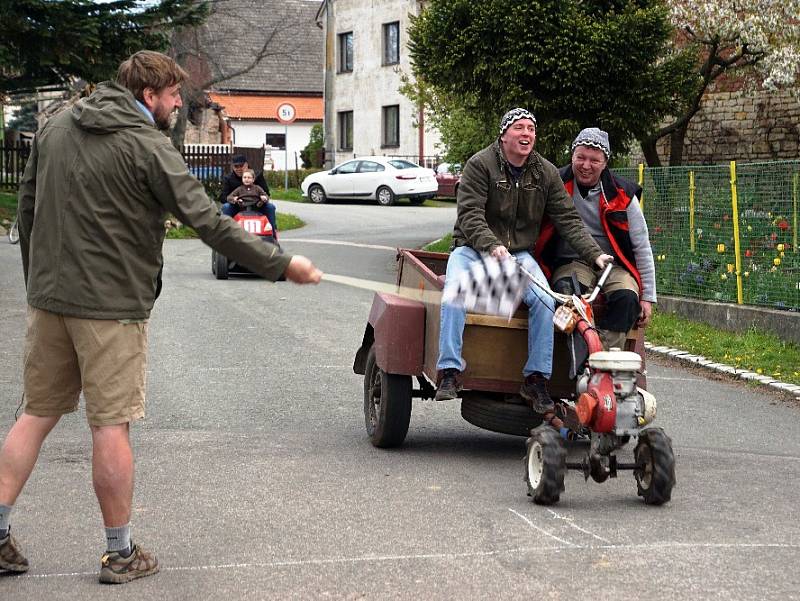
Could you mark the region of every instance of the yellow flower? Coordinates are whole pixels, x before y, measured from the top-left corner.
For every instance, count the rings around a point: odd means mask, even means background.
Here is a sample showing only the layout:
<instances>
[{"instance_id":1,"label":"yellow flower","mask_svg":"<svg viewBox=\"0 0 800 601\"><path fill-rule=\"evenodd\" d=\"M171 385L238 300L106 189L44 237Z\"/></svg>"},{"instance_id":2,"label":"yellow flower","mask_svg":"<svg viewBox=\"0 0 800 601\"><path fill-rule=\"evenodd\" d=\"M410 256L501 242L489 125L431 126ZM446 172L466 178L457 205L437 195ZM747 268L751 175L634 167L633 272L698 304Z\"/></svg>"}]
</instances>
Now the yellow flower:
<instances>
[{"instance_id":1,"label":"yellow flower","mask_svg":"<svg viewBox=\"0 0 800 601\"><path fill-rule=\"evenodd\" d=\"M720 279L723 280L727 280L727 274L724 273L720 275Z\"/></svg>"},{"instance_id":2,"label":"yellow flower","mask_svg":"<svg viewBox=\"0 0 800 601\"><path fill-rule=\"evenodd\" d=\"M756 371L756 373L761 374L763 374L763 369L761 368L757 368Z\"/></svg>"},{"instance_id":3,"label":"yellow flower","mask_svg":"<svg viewBox=\"0 0 800 601\"><path fill-rule=\"evenodd\" d=\"M743 273L744 277L749 277L750 272L748 271L746 271Z\"/></svg>"},{"instance_id":4,"label":"yellow flower","mask_svg":"<svg viewBox=\"0 0 800 601\"><path fill-rule=\"evenodd\" d=\"M781 243L782 244L778 244L776 248L779 252L781 252L785 250L785 245Z\"/></svg>"},{"instance_id":5,"label":"yellow flower","mask_svg":"<svg viewBox=\"0 0 800 601\"><path fill-rule=\"evenodd\" d=\"M734 264L727 264L727 272L729 273L733 273L734 269Z\"/></svg>"},{"instance_id":6,"label":"yellow flower","mask_svg":"<svg viewBox=\"0 0 800 601\"><path fill-rule=\"evenodd\" d=\"M779 266L781 263L781 259L777 257L773 260L774 267L775 266Z\"/></svg>"},{"instance_id":7,"label":"yellow flower","mask_svg":"<svg viewBox=\"0 0 800 601\"><path fill-rule=\"evenodd\" d=\"M723 244L718 244L717 247L717 252L720 253L724 253L725 251L725 245Z\"/></svg>"},{"instance_id":8,"label":"yellow flower","mask_svg":"<svg viewBox=\"0 0 800 601\"><path fill-rule=\"evenodd\" d=\"M785 252L781 251L780 253L780 257L783 258L785 257Z\"/></svg>"}]
</instances>

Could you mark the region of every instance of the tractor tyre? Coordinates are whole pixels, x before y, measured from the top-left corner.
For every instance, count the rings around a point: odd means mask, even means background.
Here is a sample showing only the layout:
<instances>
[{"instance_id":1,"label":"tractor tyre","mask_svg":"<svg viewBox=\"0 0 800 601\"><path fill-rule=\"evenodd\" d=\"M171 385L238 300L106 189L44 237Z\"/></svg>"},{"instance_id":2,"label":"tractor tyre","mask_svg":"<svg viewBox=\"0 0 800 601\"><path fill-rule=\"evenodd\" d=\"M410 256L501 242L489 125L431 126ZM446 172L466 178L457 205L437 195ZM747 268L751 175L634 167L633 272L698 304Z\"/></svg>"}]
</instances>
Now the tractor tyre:
<instances>
[{"instance_id":1,"label":"tractor tyre","mask_svg":"<svg viewBox=\"0 0 800 601\"><path fill-rule=\"evenodd\" d=\"M662 428L649 428L639 432L639 439L634 451L634 456L637 466L634 472L637 483L638 495L643 497L645 503L651 505L661 505L671 500L671 492L676 482L675 471L675 461L671 441Z\"/></svg>"},{"instance_id":2,"label":"tractor tyre","mask_svg":"<svg viewBox=\"0 0 800 601\"><path fill-rule=\"evenodd\" d=\"M566 464L567 453L559 433L549 425L544 424L531 431L531 435L526 444L527 450L525 461L526 472L525 477L529 495L535 503L543 505L551 505L557 503L564 488L564 481L567 469Z\"/></svg>"},{"instance_id":3,"label":"tractor tyre","mask_svg":"<svg viewBox=\"0 0 800 601\"><path fill-rule=\"evenodd\" d=\"M367 359L364 380L364 412L366 429L371 442L375 447L386 448L402 445L408 431L412 406L412 376L386 373L377 364L374 346L369 352Z\"/></svg>"}]
</instances>

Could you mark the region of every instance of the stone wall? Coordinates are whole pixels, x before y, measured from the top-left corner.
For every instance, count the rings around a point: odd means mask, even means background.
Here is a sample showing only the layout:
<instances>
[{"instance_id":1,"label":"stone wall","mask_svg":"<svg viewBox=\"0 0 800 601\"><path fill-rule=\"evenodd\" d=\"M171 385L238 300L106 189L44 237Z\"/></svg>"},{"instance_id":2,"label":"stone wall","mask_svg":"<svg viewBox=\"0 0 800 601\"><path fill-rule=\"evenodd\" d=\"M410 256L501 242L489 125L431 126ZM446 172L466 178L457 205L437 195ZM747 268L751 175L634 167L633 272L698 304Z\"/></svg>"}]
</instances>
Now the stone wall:
<instances>
[{"instance_id":1,"label":"stone wall","mask_svg":"<svg viewBox=\"0 0 800 601\"><path fill-rule=\"evenodd\" d=\"M184 141L187 144L216 144L227 143L221 131L221 117L222 113L217 109L209 108L202 111L202 115L199 127L187 122L186 134Z\"/></svg>"},{"instance_id":2,"label":"stone wall","mask_svg":"<svg viewBox=\"0 0 800 601\"><path fill-rule=\"evenodd\" d=\"M701 109L693 119L687 134L683 158L683 164L716 164L732 160L745 162L800 158L800 94L786 90L770 93L739 90L714 92L705 97ZM661 141L658 150L665 165L669 158L668 137Z\"/></svg>"}]
</instances>

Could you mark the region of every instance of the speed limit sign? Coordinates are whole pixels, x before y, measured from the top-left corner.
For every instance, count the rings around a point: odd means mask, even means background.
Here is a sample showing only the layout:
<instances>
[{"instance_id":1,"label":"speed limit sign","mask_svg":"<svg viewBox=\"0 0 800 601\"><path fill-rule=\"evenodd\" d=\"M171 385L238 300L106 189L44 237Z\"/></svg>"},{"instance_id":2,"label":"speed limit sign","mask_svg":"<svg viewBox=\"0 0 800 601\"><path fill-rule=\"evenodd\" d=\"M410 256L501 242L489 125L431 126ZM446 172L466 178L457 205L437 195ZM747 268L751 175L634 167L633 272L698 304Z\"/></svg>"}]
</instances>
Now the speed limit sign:
<instances>
[{"instance_id":1,"label":"speed limit sign","mask_svg":"<svg viewBox=\"0 0 800 601\"><path fill-rule=\"evenodd\" d=\"M278 121L284 124L290 124L295 120L296 116L296 110L293 104L286 102L279 105L277 111L277 115Z\"/></svg>"}]
</instances>

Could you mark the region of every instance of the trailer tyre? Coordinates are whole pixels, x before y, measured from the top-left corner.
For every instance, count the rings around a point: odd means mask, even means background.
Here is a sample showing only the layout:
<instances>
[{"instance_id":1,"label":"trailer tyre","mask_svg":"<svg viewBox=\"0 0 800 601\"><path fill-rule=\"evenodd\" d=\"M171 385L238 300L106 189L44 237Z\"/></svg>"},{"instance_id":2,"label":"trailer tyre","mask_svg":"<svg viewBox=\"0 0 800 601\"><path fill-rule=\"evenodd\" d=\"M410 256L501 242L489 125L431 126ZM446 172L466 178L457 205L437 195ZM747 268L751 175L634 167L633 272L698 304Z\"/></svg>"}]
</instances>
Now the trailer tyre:
<instances>
[{"instance_id":1,"label":"trailer tyre","mask_svg":"<svg viewBox=\"0 0 800 601\"><path fill-rule=\"evenodd\" d=\"M566 452L560 435L552 427L543 424L532 431L526 443L527 449L525 460L526 473L525 478L529 494L535 503L543 505L550 505L558 502L561 493L564 489L564 482L566 471Z\"/></svg>"},{"instance_id":2,"label":"trailer tyre","mask_svg":"<svg viewBox=\"0 0 800 601\"><path fill-rule=\"evenodd\" d=\"M542 416L532 411L527 405L510 403L499 400L484 397L470 398L466 392L462 396L461 411L462 417L468 422L480 428L496 432L520 436L529 436L530 430L542 424Z\"/></svg>"},{"instance_id":3,"label":"trailer tyre","mask_svg":"<svg viewBox=\"0 0 800 601\"><path fill-rule=\"evenodd\" d=\"M637 467L634 472L637 483L638 495L643 497L645 503L652 505L661 505L671 500L671 492L676 482L675 471L675 461L671 441L662 428L649 428L640 432L639 439L634 451L634 456Z\"/></svg>"},{"instance_id":4,"label":"trailer tyre","mask_svg":"<svg viewBox=\"0 0 800 601\"><path fill-rule=\"evenodd\" d=\"M396 447L402 444L407 434L410 421L412 398L412 376L386 373L377 366L374 346L369 352L366 363L364 382L364 409L366 430L373 445L382 448Z\"/></svg>"}]
</instances>

